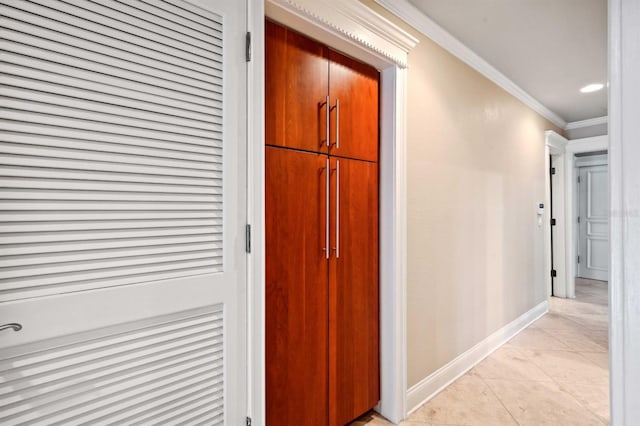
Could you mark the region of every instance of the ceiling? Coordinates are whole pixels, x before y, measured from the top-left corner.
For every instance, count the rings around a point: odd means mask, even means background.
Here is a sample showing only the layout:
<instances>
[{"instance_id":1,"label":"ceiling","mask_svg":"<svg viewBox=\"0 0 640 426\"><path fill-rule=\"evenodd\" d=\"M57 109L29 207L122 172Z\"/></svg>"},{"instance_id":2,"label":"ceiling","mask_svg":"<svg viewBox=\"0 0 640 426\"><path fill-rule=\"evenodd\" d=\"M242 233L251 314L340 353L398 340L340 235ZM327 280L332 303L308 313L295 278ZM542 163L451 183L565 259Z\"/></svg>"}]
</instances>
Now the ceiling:
<instances>
[{"instance_id":1,"label":"ceiling","mask_svg":"<svg viewBox=\"0 0 640 426\"><path fill-rule=\"evenodd\" d=\"M587 84L600 82L606 85L607 79L607 0L409 0L412 4L545 106L568 122L572 122L607 116L607 98L606 87L598 92L583 94L578 90Z\"/></svg>"}]
</instances>

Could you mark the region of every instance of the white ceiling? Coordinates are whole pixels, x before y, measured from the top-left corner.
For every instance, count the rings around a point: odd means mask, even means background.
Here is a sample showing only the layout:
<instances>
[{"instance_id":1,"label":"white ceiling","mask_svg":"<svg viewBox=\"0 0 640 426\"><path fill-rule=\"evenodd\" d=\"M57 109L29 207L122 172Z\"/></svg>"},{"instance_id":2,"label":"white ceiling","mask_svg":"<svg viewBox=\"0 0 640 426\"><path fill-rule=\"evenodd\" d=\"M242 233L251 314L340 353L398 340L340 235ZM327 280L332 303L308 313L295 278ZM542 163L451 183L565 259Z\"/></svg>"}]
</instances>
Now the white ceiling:
<instances>
[{"instance_id":1,"label":"white ceiling","mask_svg":"<svg viewBox=\"0 0 640 426\"><path fill-rule=\"evenodd\" d=\"M544 105L568 122L580 121L607 115L607 89L588 94L579 93L579 89L588 84L598 82L607 83L607 0L409 0L418 8L443 28Z\"/></svg>"}]
</instances>

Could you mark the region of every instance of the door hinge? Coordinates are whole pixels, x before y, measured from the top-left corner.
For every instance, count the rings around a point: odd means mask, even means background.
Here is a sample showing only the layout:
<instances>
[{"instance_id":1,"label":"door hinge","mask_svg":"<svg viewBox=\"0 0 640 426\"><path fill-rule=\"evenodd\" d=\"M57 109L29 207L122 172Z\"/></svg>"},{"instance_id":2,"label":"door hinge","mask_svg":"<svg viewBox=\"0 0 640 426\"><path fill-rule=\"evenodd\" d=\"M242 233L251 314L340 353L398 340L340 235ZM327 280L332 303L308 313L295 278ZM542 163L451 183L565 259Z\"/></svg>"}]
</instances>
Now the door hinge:
<instances>
[{"instance_id":1,"label":"door hinge","mask_svg":"<svg viewBox=\"0 0 640 426\"><path fill-rule=\"evenodd\" d=\"M579 265L580 261L580 257L578 254L577 258L577 262Z\"/></svg>"},{"instance_id":2,"label":"door hinge","mask_svg":"<svg viewBox=\"0 0 640 426\"><path fill-rule=\"evenodd\" d=\"M580 216L578 216L577 219L577 220L578 225L581 221Z\"/></svg>"},{"instance_id":3,"label":"door hinge","mask_svg":"<svg viewBox=\"0 0 640 426\"><path fill-rule=\"evenodd\" d=\"M581 181L580 176L577 177L577 182L580 183Z\"/></svg>"},{"instance_id":4,"label":"door hinge","mask_svg":"<svg viewBox=\"0 0 640 426\"><path fill-rule=\"evenodd\" d=\"M245 249L247 253L251 253L251 225L247 223L245 233L246 233L245 238L246 236L246 245Z\"/></svg>"},{"instance_id":5,"label":"door hinge","mask_svg":"<svg viewBox=\"0 0 640 426\"><path fill-rule=\"evenodd\" d=\"M557 273L555 269L552 269L551 272L551 277L556 277L557 275Z\"/></svg>"},{"instance_id":6,"label":"door hinge","mask_svg":"<svg viewBox=\"0 0 640 426\"><path fill-rule=\"evenodd\" d=\"M556 169L555 167L551 167L550 169L550 173L551 175L555 175L556 173Z\"/></svg>"},{"instance_id":7,"label":"door hinge","mask_svg":"<svg viewBox=\"0 0 640 426\"><path fill-rule=\"evenodd\" d=\"M556 220L557 219L553 218L551 220L551 226L555 226L556 224Z\"/></svg>"},{"instance_id":8,"label":"door hinge","mask_svg":"<svg viewBox=\"0 0 640 426\"><path fill-rule=\"evenodd\" d=\"M250 426L252 425L252 421L251 417L246 417L246 426Z\"/></svg>"},{"instance_id":9,"label":"door hinge","mask_svg":"<svg viewBox=\"0 0 640 426\"><path fill-rule=\"evenodd\" d=\"M251 32L247 32L246 37L246 62L250 62L251 61L252 53L251 36Z\"/></svg>"}]
</instances>

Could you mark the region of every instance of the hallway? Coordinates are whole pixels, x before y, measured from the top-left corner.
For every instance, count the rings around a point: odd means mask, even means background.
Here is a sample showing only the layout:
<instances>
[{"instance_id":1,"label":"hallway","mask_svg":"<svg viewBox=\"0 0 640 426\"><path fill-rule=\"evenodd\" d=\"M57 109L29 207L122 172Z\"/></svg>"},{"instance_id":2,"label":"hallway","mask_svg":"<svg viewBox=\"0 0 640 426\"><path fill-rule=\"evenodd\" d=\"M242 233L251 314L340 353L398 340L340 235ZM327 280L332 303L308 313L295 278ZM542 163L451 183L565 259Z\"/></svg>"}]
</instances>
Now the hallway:
<instances>
[{"instance_id":1,"label":"hallway","mask_svg":"<svg viewBox=\"0 0 640 426\"><path fill-rule=\"evenodd\" d=\"M606 282L576 279L576 299L549 298L550 312L531 325L411 415L408 421L401 423L405 426L436 425L609 425L608 320L608 291ZM374 414L364 416L351 425L389 425L387 421Z\"/></svg>"}]
</instances>

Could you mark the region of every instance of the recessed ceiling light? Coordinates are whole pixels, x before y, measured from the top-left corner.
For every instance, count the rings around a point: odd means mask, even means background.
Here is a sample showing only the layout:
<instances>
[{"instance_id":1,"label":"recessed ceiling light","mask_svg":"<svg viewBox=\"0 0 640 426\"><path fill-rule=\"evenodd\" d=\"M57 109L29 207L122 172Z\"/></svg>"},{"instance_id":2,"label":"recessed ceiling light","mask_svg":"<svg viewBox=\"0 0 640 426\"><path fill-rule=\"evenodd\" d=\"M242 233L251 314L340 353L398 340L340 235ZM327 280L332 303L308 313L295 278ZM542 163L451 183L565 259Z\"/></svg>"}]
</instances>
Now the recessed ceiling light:
<instances>
[{"instance_id":1,"label":"recessed ceiling light","mask_svg":"<svg viewBox=\"0 0 640 426\"><path fill-rule=\"evenodd\" d=\"M600 90L604 87L604 85L600 83L593 83L595 84L590 84L585 86L580 89L580 92L584 93L588 93L593 92Z\"/></svg>"}]
</instances>

